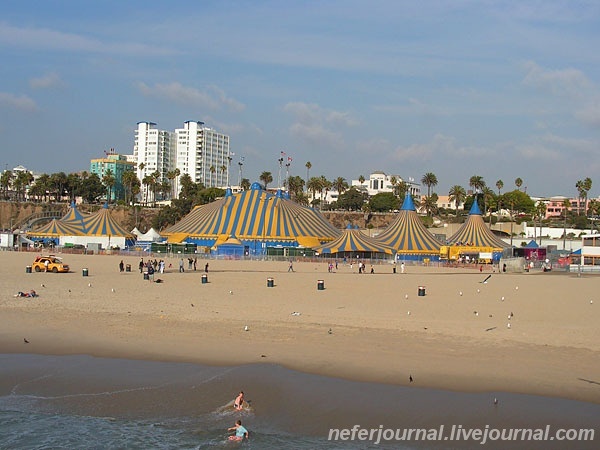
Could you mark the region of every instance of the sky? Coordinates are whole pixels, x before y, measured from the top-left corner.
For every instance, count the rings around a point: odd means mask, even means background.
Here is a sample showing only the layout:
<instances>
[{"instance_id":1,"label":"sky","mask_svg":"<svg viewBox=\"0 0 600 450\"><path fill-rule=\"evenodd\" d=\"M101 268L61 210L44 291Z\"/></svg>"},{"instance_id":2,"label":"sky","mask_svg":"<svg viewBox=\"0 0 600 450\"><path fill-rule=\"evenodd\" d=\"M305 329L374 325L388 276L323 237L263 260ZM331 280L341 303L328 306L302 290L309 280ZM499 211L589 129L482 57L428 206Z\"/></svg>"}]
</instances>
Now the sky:
<instances>
[{"instance_id":1,"label":"sky","mask_svg":"<svg viewBox=\"0 0 600 450\"><path fill-rule=\"evenodd\" d=\"M503 192L515 189L515 179L521 178L528 195L577 197L576 182L590 176L593 182L590 199L600 193L600 1L462 1L339 0L301 1L217 1L170 2L149 0L24 2L8 0L0 3L0 169L11 169L20 164L33 171L47 173L89 171L90 159L102 157L110 147L122 154L132 154L136 124L141 121L156 122L159 129L172 131L190 119L229 135L233 160L232 179L237 180L239 160L244 157L243 176L255 182L263 171L270 171L277 181L281 151L291 158L290 175L307 176L306 162L311 161L310 176L343 177L349 182L377 170L418 181L427 173L435 174L439 184L432 190L444 196L454 184L467 188L471 176L480 176L496 192L496 181L503 180Z\"/></svg>"}]
</instances>

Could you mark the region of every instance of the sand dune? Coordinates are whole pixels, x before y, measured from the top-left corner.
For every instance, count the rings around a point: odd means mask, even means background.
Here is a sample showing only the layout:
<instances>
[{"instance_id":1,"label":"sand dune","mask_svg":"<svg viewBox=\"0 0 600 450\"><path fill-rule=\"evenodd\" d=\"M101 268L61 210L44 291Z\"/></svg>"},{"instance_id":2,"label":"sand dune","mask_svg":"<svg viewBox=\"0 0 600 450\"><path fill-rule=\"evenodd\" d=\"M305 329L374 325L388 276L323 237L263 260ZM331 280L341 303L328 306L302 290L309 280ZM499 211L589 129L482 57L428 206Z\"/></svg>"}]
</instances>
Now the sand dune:
<instances>
[{"instance_id":1,"label":"sand dune","mask_svg":"<svg viewBox=\"0 0 600 450\"><path fill-rule=\"evenodd\" d=\"M336 273L328 273L326 263L295 262L292 274L286 262L209 260L208 284L201 283L205 260L198 260L198 271L178 272L178 259L167 259L167 273L156 275L163 283L146 281L137 269L139 257L63 255L73 272L67 274L25 273L35 255L30 253L0 252L0 353L83 354L102 356L233 365L257 362L278 363L297 370L359 380L408 385L412 374L414 386L470 391L505 391L556 396L600 403L600 302L597 277L550 273L502 274L475 270L408 266L406 274L393 274L390 264L374 266L375 274L358 274L356 268L340 264ZM41 295L36 298L14 298L14 293L34 289ZM117 265L122 258L134 271L120 273ZM317 290L317 280L324 280L325 290ZM426 296L417 296L419 286L425 287ZM266 287L269 276L273 278L275 287ZM489 273L493 275L486 284L481 283ZM88 277L82 276L82 268L88 268Z\"/></svg>"}]
</instances>

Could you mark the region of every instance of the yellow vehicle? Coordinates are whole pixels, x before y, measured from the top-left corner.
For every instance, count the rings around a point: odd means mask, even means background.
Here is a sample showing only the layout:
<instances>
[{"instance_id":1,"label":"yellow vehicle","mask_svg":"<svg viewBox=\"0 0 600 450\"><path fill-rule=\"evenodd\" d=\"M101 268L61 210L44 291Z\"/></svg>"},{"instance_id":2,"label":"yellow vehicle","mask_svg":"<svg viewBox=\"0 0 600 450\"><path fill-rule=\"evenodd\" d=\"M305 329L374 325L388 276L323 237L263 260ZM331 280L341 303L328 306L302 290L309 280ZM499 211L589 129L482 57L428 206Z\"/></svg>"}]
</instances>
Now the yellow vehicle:
<instances>
[{"instance_id":1,"label":"yellow vehicle","mask_svg":"<svg viewBox=\"0 0 600 450\"><path fill-rule=\"evenodd\" d=\"M63 263L62 258L52 255L47 256L37 256L33 263L32 267L35 272L51 272L55 273L62 272L69 272L69 266Z\"/></svg>"}]
</instances>

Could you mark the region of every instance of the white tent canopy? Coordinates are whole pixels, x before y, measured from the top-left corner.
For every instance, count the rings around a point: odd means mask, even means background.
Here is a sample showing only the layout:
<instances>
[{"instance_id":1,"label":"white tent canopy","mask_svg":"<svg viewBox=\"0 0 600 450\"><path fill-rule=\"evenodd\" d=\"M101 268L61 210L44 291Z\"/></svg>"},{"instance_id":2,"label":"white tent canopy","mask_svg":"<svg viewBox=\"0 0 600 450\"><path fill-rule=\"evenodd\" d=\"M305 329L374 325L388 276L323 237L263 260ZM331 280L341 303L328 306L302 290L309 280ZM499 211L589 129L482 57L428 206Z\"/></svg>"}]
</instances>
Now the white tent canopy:
<instances>
[{"instance_id":1,"label":"white tent canopy","mask_svg":"<svg viewBox=\"0 0 600 450\"><path fill-rule=\"evenodd\" d=\"M163 238L154 228L150 228L146 233L142 234L141 233L137 235L137 240L139 241L150 242L154 242L161 241L164 239Z\"/></svg>"}]
</instances>

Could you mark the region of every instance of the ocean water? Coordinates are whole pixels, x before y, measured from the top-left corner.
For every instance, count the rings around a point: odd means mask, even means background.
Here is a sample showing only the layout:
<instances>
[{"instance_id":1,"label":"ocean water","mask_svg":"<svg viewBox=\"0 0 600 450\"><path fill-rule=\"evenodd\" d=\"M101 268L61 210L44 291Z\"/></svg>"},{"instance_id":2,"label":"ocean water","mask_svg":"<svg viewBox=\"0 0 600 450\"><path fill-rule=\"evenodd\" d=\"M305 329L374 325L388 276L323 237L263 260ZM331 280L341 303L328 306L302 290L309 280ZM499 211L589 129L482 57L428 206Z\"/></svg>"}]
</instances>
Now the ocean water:
<instances>
[{"instance_id":1,"label":"ocean water","mask_svg":"<svg viewBox=\"0 0 600 450\"><path fill-rule=\"evenodd\" d=\"M227 367L215 367L192 364L110 359L76 356L0 355L0 449L224 449L237 448L260 449L361 449L542 448L598 448L598 436L594 442L492 442L482 445L475 441L411 441L328 440L329 430L354 427L401 429L411 428L436 429L443 425L448 433L452 426L470 427L561 428L599 427L600 405L559 399L504 393L464 393L418 388L418 378L410 387L358 382L306 374L267 364ZM227 430L238 418L250 432L249 442L229 443ZM252 408L237 413L225 406L240 390L244 390Z\"/></svg>"}]
</instances>

